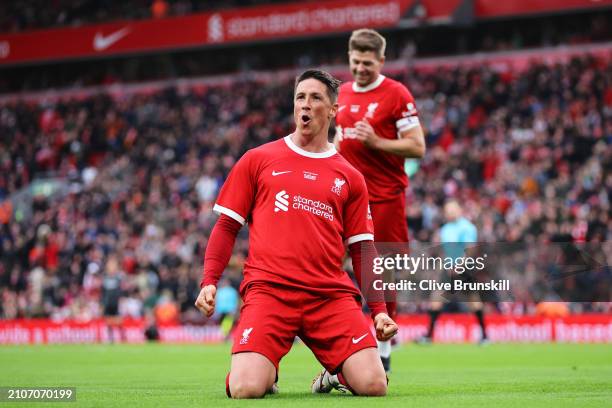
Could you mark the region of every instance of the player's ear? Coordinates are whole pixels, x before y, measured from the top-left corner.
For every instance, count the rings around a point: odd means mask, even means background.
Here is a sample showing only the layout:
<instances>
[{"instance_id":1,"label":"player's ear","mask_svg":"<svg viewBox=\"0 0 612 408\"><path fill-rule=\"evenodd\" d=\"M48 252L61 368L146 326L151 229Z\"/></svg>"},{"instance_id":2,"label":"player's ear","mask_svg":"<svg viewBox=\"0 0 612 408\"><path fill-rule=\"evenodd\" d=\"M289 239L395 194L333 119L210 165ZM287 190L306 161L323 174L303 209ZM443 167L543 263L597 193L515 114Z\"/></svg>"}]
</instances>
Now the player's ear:
<instances>
[{"instance_id":1,"label":"player's ear","mask_svg":"<svg viewBox=\"0 0 612 408\"><path fill-rule=\"evenodd\" d=\"M335 103L333 103L328 116L330 117L328 118L335 118L337 114L338 108L339 106L337 102Z\"/></svg>"}]
</instances>

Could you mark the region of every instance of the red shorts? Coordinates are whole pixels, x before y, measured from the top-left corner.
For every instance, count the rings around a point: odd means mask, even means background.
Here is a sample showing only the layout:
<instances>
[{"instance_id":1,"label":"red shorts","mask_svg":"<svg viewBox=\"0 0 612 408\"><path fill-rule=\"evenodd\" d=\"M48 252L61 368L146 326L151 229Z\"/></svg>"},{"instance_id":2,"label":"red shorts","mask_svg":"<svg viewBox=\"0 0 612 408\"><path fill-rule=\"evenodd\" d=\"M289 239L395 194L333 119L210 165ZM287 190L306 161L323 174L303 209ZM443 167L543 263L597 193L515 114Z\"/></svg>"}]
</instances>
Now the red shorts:
<instances>
[{"instance_id":1,"label":"red shorts","mask_svg":"<svg viewBox=\"0 0 612 408\"><path fill-rule=\"evenodd\" d=\"M349 296L333 299L320 296L300 290L295 290L279 286L259 285L248 289L240 315L240 319L233 335L232 354L243 352L257 352L268 358L278 370L280 360L291 349L295 336L299 337L311 350L320 363L330 372L336 372L347 358L356 352L365 348L377 346L372 330L372 324L363 313L361 306L354 297Z\"/></svg>"},{"instance_id":2,"label":"red shorts","mask_svg":"<svg viewBox=\"0 0 612 408\"><path fill-rule=\"evenodd\" d=\"M408 231L405 212L405 203L406 201L405 194L402 193L395 199L382 202L371 202L370 207L374 229L374 237L376 242L397 242L408 243Z\"/></svg>"}]
</instances>

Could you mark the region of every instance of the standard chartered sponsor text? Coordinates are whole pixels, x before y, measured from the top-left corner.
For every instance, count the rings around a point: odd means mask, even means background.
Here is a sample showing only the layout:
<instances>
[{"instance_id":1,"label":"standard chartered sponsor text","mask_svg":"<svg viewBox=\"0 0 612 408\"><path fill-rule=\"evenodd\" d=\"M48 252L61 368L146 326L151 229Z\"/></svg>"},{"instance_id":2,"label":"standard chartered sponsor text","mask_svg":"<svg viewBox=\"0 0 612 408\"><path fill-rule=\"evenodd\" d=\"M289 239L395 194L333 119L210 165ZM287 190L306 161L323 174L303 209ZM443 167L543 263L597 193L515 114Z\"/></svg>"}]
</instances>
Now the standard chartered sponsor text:
<instances>
[{"instance_id":1,"label":"standard chartered sponsor text","mask_svg":"<svg viewBox=\"0 0 612 408\"><path fill-rule=\"evenodd\" d=\"M298 210L302 210L324 218L330 221L334 221L333 210L331 206L322 202L318 200L314 200L308 199L299 195L293 196L293 201L292 208Z\"/></svg>"},{"instance_id":2,"label":"standard chartered sponsor text","mask_svg":"<svg viewBox=\"0 0 612 408\"><path fill-rule=\"evenodd\" d=\"M305 32L311 30L335 29L349 26L356 26L387 23L394 23L400 19L400 8L394 1L384 3L380 3L362 6L346 6L334 8L318 8L311 10L302 10L284 13L274 13L252 17L244 16L232 18L227 21L228 32L230 38L240 38L258 35L275 35L293 32Z\"/></svg>"}]
</instances>

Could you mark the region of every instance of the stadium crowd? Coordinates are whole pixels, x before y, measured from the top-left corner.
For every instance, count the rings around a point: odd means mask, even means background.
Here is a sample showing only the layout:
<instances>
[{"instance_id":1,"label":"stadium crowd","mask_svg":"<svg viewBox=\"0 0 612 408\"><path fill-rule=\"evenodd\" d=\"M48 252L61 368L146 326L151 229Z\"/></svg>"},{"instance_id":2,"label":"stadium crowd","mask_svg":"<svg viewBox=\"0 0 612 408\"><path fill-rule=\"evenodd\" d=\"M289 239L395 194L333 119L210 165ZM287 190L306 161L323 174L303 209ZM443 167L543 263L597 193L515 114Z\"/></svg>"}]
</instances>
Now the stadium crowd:
<instances>
[{"instance_id":1,"label":"stadium crowd","mask_svg":"<svg viewBox=\"0 0 612 408\"><path fill-rule=\"evenodd\" d=\"M161 304L175 304L178 312L170 318L192 321L202 319L192 305L199 290L203 249L216 218L211 211L219 187L238 158L248 149L292 132L292 81L282 80L266 83L241 80L229 85L175 89L111 97L107 94L36 104L9 101L0 106L0 289L0 318L45 316L84 319L101 316L101 286L109 258L120 260L123 315L139 316ZM481 242L522 242L532 245L568 241L577 243L611 241L610 201L612 197L612 60L583 56L563 65L532 64L525 72L497 72L489 66L445 68L433 72L406 71L401 78L412 90L428 134L428 152L411 179L407 214L412 238L425 242L433 240L442 222L441 207L448 198L458 199L478 228ZM51 174L69 183L69 192L53 198L34 193L31 217L12 211L9 198L26 187L40 174ZM515 303L523 305L526 313L534 311L537 294L531 291L540 275L527 272L539 265L526 265L524 288L516 291ZM239 235L226 276L235 285L239 284L241 267L248 249L246 227ZM554 287L555 294L562 297L575 288L584 288L580 275L564 279L562 285ZM609 311L610 303L592 303L575 307ZM601 287L596 284L584 296L597 296ZM610 279L610 268L599 270L601 279Z\"/></svg>"}]
</instances>

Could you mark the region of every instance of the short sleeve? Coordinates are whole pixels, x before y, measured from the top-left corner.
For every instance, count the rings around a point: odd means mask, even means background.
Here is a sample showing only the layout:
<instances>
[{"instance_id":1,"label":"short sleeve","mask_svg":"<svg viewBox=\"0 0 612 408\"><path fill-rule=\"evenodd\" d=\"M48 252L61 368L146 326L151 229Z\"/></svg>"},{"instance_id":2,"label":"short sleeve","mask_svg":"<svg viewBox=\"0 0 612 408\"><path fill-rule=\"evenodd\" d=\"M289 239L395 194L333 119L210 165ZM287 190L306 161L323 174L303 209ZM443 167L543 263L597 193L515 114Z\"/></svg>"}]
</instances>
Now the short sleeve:
<instances>
[{"instance_id":1,"label":"short sleeve","mask_svg":"<svg viewBox=\"0 0 612 408\"><path fill-rule=\"evenodd\" d=\"M368 201L368 193L364 178L361 174L353 176L349 195L344 207L344 239L346 244L350 245L356 242L374 240L374 229Z\"/></svg>"},{"instance_id":2,"label":"short sleeve","mask_svg":"<svg viewBox=\"0 0 612 408\"><path fill-rule=\"evenodd\" d=\"M397 94L396 100L398 101L393 113L396 120L395 124L398 132L403 132L411 129L417 126L420 126L420 122L418 116L418 112L415 101L409 90L405 87L401 85L397 87L396 95Z\"/></svg>"},{"instance_id":3,"label":"short sleeve","mask_svg":"<svg viewBox=\"0 0 612 408\"><path fill-rule=\"evenodd\" d=\"M217 213L226 215L243 225L245 224L251 212L252 206L255 200L255 187L256 173L253 161L252 155L248 151L234 166L222 187L213 209Z\"/></svg>"}]
</instances>

